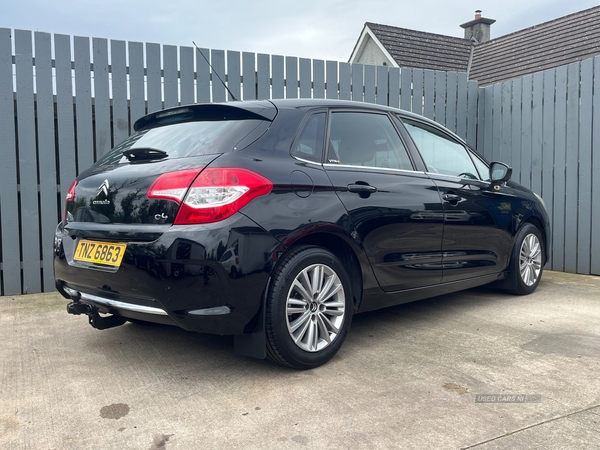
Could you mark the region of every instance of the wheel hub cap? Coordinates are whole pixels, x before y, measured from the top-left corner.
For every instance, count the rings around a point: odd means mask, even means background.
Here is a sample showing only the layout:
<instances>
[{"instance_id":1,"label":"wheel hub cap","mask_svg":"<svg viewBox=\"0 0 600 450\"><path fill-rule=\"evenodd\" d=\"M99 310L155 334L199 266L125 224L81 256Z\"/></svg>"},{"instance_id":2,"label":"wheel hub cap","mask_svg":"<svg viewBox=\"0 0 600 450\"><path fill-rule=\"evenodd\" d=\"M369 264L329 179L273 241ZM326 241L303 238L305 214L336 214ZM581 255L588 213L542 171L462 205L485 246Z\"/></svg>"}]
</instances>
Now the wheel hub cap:
<instances>
[{"instance_id":1,"label":"wheel hub cap","mask_svg":"<svg viewBox=\"0 0 600 450\"><path fill-rule=\"evenodd\" d=\"M520 251L520 273L521 279L525 285L530 286L534 285L538 280L541 272L542 264L542 250L540 241L535 234L528 234L523 241Z\"/></svg>"},{"instance_id":2,"label":"wheel hub cap","mask_svg":"<svg viewBox=\"0 0 600 450\"><path fill-rule=\"evenodd\" d=\"M343 325L345 306L345 295L343 286L337 273L331 267L321 264L314 264L303 269L294 279L288 293L286 305L286 322L288 331L295 344L303 350L310 352L317 352L329 346L337 337Z\"/></svg>"}]
</instances>

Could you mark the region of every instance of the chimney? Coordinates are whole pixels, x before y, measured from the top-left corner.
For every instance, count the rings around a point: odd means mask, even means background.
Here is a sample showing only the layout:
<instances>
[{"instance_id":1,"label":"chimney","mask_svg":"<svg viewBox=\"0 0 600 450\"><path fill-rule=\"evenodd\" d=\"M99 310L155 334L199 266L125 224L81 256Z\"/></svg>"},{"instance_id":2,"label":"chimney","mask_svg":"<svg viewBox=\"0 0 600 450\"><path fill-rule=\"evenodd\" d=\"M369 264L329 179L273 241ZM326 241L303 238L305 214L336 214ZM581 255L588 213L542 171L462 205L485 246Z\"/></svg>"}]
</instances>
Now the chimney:
<instances>
[{"instance_id":1,"label":"chimney","mask_svg":"<svg viewBox=\"0 0 600 450\"><path fill-rule=\"evenodd\" d=\"M475 39L477 43L481 43L486 42L490 40L490 29L492 24L496 22L496 20L482 17L482 10L475 10L475 19L460 25L464 30L464 38L470 40Z\"/></svg>"}]
</instances>

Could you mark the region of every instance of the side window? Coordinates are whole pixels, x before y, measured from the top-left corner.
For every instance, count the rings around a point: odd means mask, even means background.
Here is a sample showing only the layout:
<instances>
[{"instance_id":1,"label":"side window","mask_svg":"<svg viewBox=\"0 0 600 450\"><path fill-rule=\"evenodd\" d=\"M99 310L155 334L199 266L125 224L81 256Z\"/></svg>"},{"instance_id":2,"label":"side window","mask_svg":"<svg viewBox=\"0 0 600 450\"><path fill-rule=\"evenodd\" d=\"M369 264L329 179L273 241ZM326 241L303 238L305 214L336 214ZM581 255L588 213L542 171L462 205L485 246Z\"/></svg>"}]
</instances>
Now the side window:
<instances>
[{"instance_id":1,"label":"side window","mask_svg":"<svg viewBox=\"0 0 600 450\"><path fill-rule=\"evenodd\" d=\"M472 159L479 172L480 178L483 180L490 181L489 171L489 167L478 157L475 155L471 154Z\"/></svg>"},{"instance_id":2,"label":"side window","mask_svg":"<svg viewBox=\"0 0 600 450\"><path fill-rule=\"evenodd\" d=\"M345 165L410 170L414 170L406 149L403 144L395 128L386 114L354 112L333 112L331 116L330 139L327 157L327 163L337 163Z\"/></svg>"},{"instance_id":3,"label":"side window","mask_svg":"<svg viewBox=\"0 0 600 450\"><path fill-rule=\"evenodd\" d=\"M291 152L293 156L306 160L321 163L324 145L325 123L326 114L324 112L315 114L309 118L304 127L297 142Z\"/></svg>"},{"instance_id":4,"label":"side window","mask_svg":"<svg viewBox=\"0 0 600 450\"><path fill-rule=\"evenodd\" d=\"M434 128L424 124L406 119L402 120L414 141L424 160L429 172L466 178L480 179L478 172L465 147L458 142Z\"/></svg>"}]
</instances>

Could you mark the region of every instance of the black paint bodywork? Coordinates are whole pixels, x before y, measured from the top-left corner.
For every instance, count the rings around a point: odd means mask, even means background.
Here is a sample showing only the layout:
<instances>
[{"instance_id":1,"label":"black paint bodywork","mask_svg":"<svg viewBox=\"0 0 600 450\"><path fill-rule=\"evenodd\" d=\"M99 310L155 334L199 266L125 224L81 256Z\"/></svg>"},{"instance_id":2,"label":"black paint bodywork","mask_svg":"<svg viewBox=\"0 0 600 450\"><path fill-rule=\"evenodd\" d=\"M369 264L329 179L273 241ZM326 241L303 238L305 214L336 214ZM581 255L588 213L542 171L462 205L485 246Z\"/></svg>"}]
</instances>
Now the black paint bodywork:
<instances>
[{"instance_id":1,"label":"black paint bodywork","mask_svg":"<svg viewBox=\"0 0 600 450\"><path fill-rule=\"evenodd\" d=\"M524 222L533 222L543 234L547 254L549 223L543 204L532 192L511 181L494 190L489 182L466 184L458 178L429 173L401 121L404 116L444 130L429 120L396 109L352 102L321 100L276 100L256 102L232 102L223 107L225 112L238 108L265 120L239 148L224 148L222 153L136 164L96 165L79 176L75 199L68 207L69 218L58 225L55 238L55 275L57 289L67 298L74 291L125 303L164 309L166 315L156 316L97 305L103 311L134 319L174 324L191 331L236 335L261 333L263 304L271 274L280 257L293 246L304 244L321 245L338 255L352 277L355 312L366 311L485 284L505 277L516 234ZM290 150L308 113L336 110L376 111L390 116L412 158L415 171L383 170L312 162L292 157ZM172 225L178 205L168 200L145 204L145 190L160 173L194 167L236 167L250 169L272 181L272 193L257 198L233 216L221 222L205 225ZM72 261L75 246L80 238L127 243L127 251L120 267L112 268ZM90 203L103 179L119 178L109 196L119 213ZM351 192L348 186L361 182L378 188L369 194ZM157 126L155 113L136 122L136 129ZM240 346L241 352L261 356L261 351ZM151 219L164 212L168 219ZM188 108L212 108L216 106L196 105ZM260 338L248 345L260 345Z\"/></svg>"}]
</instances>

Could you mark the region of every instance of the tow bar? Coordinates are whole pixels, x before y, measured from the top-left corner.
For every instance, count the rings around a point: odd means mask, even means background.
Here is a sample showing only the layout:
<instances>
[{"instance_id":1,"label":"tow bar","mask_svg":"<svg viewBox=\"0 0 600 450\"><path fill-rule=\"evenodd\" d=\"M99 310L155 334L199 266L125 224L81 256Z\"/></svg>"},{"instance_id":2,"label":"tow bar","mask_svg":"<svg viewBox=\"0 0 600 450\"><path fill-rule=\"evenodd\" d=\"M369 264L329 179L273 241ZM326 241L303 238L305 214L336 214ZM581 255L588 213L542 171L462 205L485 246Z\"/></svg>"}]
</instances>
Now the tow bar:
<instances>
[{"instance_id":1,"label":"tow bar","mask_svg":"<svg viewBox=\"0 0 600 450\"><path fill-rule=\"evenodd\" d=\"M71 291L69 293L73 301L67 304L67 311L69 314L78 315L84 314L88 316L89 322L91 326L97 329L102 330L122 325L127 321L122 317L114 315L103 317L99 315L97 307L91 304L81 302L81 294L76 291Z\"/></svg>"}]
</instances>

